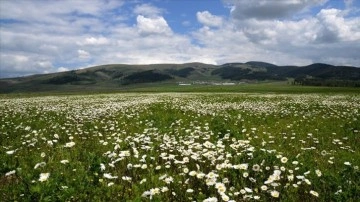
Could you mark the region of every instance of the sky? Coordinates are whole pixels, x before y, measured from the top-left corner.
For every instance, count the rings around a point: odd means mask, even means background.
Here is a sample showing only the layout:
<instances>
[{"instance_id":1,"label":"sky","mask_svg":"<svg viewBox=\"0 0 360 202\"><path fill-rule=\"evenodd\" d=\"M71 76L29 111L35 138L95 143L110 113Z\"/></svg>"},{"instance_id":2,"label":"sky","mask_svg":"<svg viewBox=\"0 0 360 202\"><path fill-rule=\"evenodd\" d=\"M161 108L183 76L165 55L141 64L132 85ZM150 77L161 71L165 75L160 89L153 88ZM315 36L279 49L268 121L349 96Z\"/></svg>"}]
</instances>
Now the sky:
<instances>
[{"instance_id":1,"label":"sky","mask_svg":"<svg viewBox=\"0 0 360 202\"><path fill-rule=\"evenodd\" d=\"M360 66L360 0L0 0L0 78L13 77L64 71L105 64L143 64L199 62L218 65L233 62L262 61L280 65L308 65L312 63L324 63L336 65L345 65Z\"/></svg>"}]
</instances>

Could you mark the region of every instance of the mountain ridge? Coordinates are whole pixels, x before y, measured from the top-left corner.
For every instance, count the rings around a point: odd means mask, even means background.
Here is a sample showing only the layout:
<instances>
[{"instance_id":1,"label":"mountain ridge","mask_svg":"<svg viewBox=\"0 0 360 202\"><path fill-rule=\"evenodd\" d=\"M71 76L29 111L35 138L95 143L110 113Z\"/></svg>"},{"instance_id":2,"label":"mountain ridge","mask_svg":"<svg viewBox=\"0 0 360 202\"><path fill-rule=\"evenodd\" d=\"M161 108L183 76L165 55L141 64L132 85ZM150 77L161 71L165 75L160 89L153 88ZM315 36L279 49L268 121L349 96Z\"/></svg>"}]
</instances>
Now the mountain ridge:
<instances>
[{"instance_id":1,"label":"mountain ridge","mask_svg":"<svg viewBox=\"0 0 360 202\"><path fill-rule=\"evenodd\" d=\"M197 81L232 82L255 81L261 81L270 80L279 81L293 79L293 84L304 85L350 86L360 86L360 68L351 66L337 66L321 63L316 63L304 66L279 66L274 64L258 61L251 61L244 63L227 63L220 65L215 65L196 62L179 64L152 64L140 65L118 64L109 64L90 67L82 69L54 73L33 75L21 77L9 78L0 79L0 93L43 91L48 89L57 88L60 90L66 90L86 88L119 88L129 85L143 83L165 82L170 83L189 83Z\"/></svg>"}]
</instances>

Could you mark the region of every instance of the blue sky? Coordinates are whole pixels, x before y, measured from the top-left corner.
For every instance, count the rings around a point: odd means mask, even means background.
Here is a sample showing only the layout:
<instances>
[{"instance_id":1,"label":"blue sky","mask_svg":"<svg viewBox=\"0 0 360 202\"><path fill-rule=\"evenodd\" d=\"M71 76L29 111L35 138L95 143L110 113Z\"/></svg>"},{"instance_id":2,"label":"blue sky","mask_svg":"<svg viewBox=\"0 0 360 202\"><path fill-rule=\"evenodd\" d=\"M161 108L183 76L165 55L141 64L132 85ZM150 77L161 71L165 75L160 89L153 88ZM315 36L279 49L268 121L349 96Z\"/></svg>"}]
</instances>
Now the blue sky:
<instances>
[{"instance_id":1,"label":"blue sky","mask_svg":"<svg viewBox=\"0 0 360 202\"><path fill-rule=\"evenodd\" d=\"M43 0L0 0L0 78L63 71L84 68L96 65L119 63L130 64L173 63L200 62L214 64L223 64L229 62L263 61L281 65L306 65L317 62L339 65L349 65L360 66L360 0L354 0L220 0L61 0L57 1Z\"/></svg>"}]
</instances>

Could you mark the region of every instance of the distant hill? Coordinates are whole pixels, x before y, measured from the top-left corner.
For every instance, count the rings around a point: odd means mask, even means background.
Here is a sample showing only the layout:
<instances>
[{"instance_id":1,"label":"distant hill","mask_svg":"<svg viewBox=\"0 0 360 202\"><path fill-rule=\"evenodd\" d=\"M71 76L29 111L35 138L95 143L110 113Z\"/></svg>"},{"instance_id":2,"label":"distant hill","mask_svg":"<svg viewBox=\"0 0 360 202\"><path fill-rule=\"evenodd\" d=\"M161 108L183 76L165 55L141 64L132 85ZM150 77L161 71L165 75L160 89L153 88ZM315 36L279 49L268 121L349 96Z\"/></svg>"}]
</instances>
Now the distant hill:
<instances>
[{"instance_id":1,"label":"distant hill","mask_svg":"<svg viewBox=\"0 0 360 202\"><path fill-rule=\"evenodd\" d=\"M264 62L252 61L245 63L229 63L221 65L214 65L199 63L171 64L134 65L116 64L103 65L82 69L56 73L35 75L23 77L0 79L0 93L23 92L60 91L75 91L85 89L89 90L119 89L130 85L152 83L156 82L161 83L181 83L240 82L275 80L284 80L293 79L293 84L300 85L350 86L360 87L360 68L348 66L336 66L318 63L305 66L279 66Z\"/></svg>"}]
</instances>

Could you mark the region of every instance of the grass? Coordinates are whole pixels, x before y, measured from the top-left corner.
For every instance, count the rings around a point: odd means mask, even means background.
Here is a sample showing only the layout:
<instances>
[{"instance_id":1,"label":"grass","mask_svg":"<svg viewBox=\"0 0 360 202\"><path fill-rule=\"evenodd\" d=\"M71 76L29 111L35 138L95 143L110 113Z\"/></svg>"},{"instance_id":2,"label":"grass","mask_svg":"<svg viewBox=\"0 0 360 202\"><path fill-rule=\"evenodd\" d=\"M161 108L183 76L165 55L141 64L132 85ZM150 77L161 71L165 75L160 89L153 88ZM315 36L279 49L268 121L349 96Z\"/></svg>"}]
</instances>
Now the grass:
<instances>
[{"instance_id":1,"label":"grass","mask_svg":"<svg viewBox=\"0 0 360 202\"><path fill-rule=\"evenodd\" d=\"M311 86L307 86L291 85L286 82L261 82L259 83L241 84L230 86L202 85L198 85L182 86L174 84L155 84L139 85L131 86L128 88L121 89L121 91L130 92L222 92L245 93L285 93L289 94L310 93L360 93L360 88L344 87L327 87Z\"/></svg>"},{"instance_id":2,"label":"grass","mask_svg":"<svg viewBox=\"0 0 360 202\"><path fill-rule=\"evenodd\" d=\"M85 87L80 85L62 85L61 87L54 85L47 85L46 88L40 88L35 86L30 88L31 91L26 91L27 86L23 86L23 90L20 89L11 93L5 94L0 93L0 97L22 97L37 96L60 95L83 95L105 93L150 93L173 92L180 92L222 93L260 93L291 94L313 93L330 94L360 94L360 88L346 87L332 87L310 86L291 85L286 82L280 81L282 82L265 82L242 84L232 86L200 85L181 86L177 84L165 82L159 83L137 84L121 86L122 85L117 86L105 84L94 86L89 85Z\"/></svg>"},{"instance_id":3,"label":"grass","mask_svg":"<svg viewBox=\"0 0 360 202\"><path fill-rule=\"evenodd\" d=\"M266 84L259 84L248 88L258 89L257 93L192 93L200 90L193 87L189 93L151 93L156 87L145 88L136 93L46 96L3 96L0 100L0 157L2 161L0 169L0 198L5 201L150 201L211 201L213 197L221 201L235 200L284 201L356 201L360 196L359 168L360 160L359 144L360 118L360 96L355 93L336 93L324 88L298 88L297 94L284 94L289 88L272 85L268 88L277 89L276 93L261 93ZM226 88L231 92L232 88L238 92L249 90L244 87L237 86ZM40 176L49 173L48 178ZM214 86L216 91L222 88Z\"/></svg>"}]
</instances>

